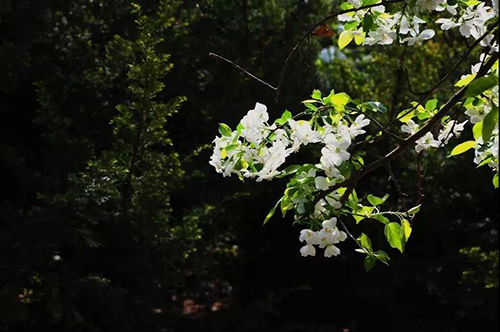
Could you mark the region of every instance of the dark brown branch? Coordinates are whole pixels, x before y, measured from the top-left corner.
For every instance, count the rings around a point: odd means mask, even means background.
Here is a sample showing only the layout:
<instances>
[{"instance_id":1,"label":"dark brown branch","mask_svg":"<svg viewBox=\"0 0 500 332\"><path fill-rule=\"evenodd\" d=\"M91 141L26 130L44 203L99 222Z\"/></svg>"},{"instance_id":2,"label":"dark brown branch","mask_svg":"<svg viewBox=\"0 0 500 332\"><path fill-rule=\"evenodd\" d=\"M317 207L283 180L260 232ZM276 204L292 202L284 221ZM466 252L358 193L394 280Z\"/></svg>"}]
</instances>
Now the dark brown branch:
<instances>
[{"instance_id":1,"label":"dark brown branch","mask_svg":"<svg viewBox=\"0 0 500 332\"><path fill-rule=\"evenodd\" d=\"M404 193L402 191L398 181L393 172L391 167L390 163L387 163L387 170L391 179L393 182L395 187L398 194L399 199L406 213L408 213L408 209L406 203L404 199L409 195L407 195Z\"/></svg>"},{"instance_id":2,"label":"dark brown branch","mask_svg":"<svg viewBox=\"0 0 500 332\"><path fill-rule=\"evenodd\" d=\"M384 156L359 170L350 177L342 182L335 185L322 193L322 196L324 196L342 187L346 187L347 189L352 191L359 180L368 174L376 170L384 165L401 156L405 152L407 148L413 145L417 140L421 138L439 124L440 120L449 113L452 109L464 96L467 89L467 85L458 91L454 96L449 99L446 103L421 129L411 136L406 139L398 146ZM482 69L478 73L476 77L483 77L498 59L498 53L494 53L490 58Z\"/></svg>"},{"instance_id":3,"label":"dark brown branch","mask_svg":"<svg viewBox=\"0 0 500 332\"><path fill-rule=\"evenodd\" d=\"M413 107L400 115L390 123L388 127L393 124L397 121L413 111L425 101L430 95L433 92L443 84L455 71L466 59L477 45L487 36L495 32L497 29L496 27L491 30L485 33L470 46L467 51L462 57L446 75L435 85L431 88L421 93L416 92L413 94L419 95L423 95L420 101Z\"/></svg>"}]
</instances>

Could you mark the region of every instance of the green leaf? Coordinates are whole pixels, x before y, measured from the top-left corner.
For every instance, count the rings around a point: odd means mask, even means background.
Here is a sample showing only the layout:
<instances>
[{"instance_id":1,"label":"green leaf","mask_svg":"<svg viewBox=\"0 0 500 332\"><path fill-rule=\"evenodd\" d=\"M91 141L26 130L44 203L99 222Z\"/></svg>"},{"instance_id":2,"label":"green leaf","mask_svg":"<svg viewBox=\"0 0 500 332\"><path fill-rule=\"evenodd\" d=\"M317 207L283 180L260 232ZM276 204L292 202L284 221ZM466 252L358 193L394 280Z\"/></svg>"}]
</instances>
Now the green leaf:
<instances>
[{"instance_id":1,"label":"green leaf","mask_svg":"<svg viewBox=\"0 0 500 332\"><path fill-rule=\"evenodd\" d=\"M270 219L271 219L275 212L278 206L283 198L281 198L269 212L266 217L263 223L264 226Z\"/></svg>"},{"instance_id":2,"label":"green leaf","mask_svg":"<svg viewBox=\"0 0 500 332\"><path fill-rule=\"evenodd\" d=\"M374 208L369 206L363 206L359 205L358 211L358 215L353 215L353 217L355 220L357 224L361 221L367 217L369 217L373 211Z\"/></svg>"},{"instance_id":3,"label":"green leaf","mask_svg":"<svg viewBox=\"0 0 500 332\"><path fill-rule=\"evenodd\" d=\"M461 154L465 152L474 147L475 147L476 143L475 141L466 141L456 146L452 151L449 157Z\"/></svg>"},{"instance_id":4,"label":"green leaf","mask_svg":"<svg viewBox=\"0 0 500 332\"><path fill-rule=\"evenodd\" d=\"M374 215L374 218L384 224L388 224L390 223L389 219L381 214L378 214Z\"/></svg>"},{"instance_id":5,"label":"green leaf","mask_svg":"<svg viewBox=\"0 0 500 332\"><path fill-rule=\"evenodd\" d=\"M347 46L353 39L354 36L353 35L351 31L343 30L345 31L342 31L339 37L338 42L339 49L341 50Z\"/></svg>"},{"instance_id":6,"label":"green leaf","mask_svg":"<svg viewBox=\"0 0 500 332\"><path fill-rule=\"evenodd\" d=\"M288 120L292 118L292 113L287 110L285 110L282 114L281 118L277 119L275 122L276 124L281 125L285 124Z\"/></svg>"},{"instance_id":7,"label":"green leaf","mask_svg":"<svg viewBox=\"0 0 500 332\"><path fill-rule=\"evenodd\" d=\"M402 221L402 225L405 237L405 242L407 242L411 234L412 230L411 224L410 224L408 220L404 219Z\"/></svg>"},{"instance_id":8,"label":"green leaf","mask_svg":"<svg viewBox=\"0 0 500 332\"><path fill-rule=\"evenodd\" d=\"M427 101L425 105L425 110L429 111L430 112L434 111L436 109L438 101L437 99L432 99L428 101Z\"/></svg>"},{"instance_id":9,"label":"green leaf","mask_svg":"<svg viewBox=\"0 0 500 332\"><path fill-rule=\"evenodd\" d=\"M370 15L365 15L362 22L363 31L365 32L369 32L372 26L373 26L374 20L372 16Z\"/></svg>"},{"instance_id":10,"label":"green leaf","mask_svg":"<svg viewBox=\"0 0 500 332\"><path fill-rule=\"evenodd\" d=\"M352 22L349 22L344 25L344 29L347 30L351 31L356 30L357 26L358 28L359 22L355 21L350 21Z\"/></svg>"},{"instance_id":11,"label":"green leaf","mask_svg":"<svg viewBox=\"0 0 500 332\"><path fill-rule=\"evenodd\" d=\"M293 206L291 199L288 195L285 195L281 201L280 204L280 209L282 213L283 218L284 218L288 210L292 208Z\"/></svg>"},{"instance_id":12,"label":"green leaf","mask_svg":"<svg viewBox=\"0 0 500 332\"><path fill-rule=\"evenodd\" d=\"M330 97L330 99L335 108L339 110L343 110L345 106L351 100L349 96L347 94L343 93L337 93L339 94L334 94L334 95Z\"/></svg>"},{"instance_id":13,"label":"green leaf","mask_svg":"<svg viewBox=\"0 0 500 332\"><path fill-rule=\"evenodd\" d=\"M379 112L385 114L387 111L387 109L382 103L374 101L369 101L359 105L360 108L363 109L367 109L375 112Z\"/></svg>"},{"instance_id":14,"label":"green leaf","mask_svg":"<svg viewBox=\"0 0 500 332\"><path fill-rule=\"evenodd\" d=\"M362 233L359 238L359 240L362 246L366 249L371 252L372 250L372 243L370 239L366 234Z\"/></svg>"},{"instance_id":15,"label":"green leaf","mask_svg":"<svg viewBox=\"0 0 500 332\"><path fill-rule=\"evenodd\" d=\"M372 5L374 4L381 3L381 1L379 0L363 0L362 2L362 6Z\"/></svg>"},{"instance_id":16,"label":"green leaf","mask_svg":"<svg viewBox=\"0 0 500 332\"><path fill-rule=\"evenodd\" d=\"M474 74L471 74L467 75L456 83L455 86L458 87L462 87L467 85L475 79L476 75Z\"/></svg>"},{"instance_id":17,"label":"green leaf","mask_svg":"<svg viewBox=\"0 0 500 332\"><path fill-rule=\"evenodd\" d=\"M419 212L421 207L421 204L418 205L408 210L408 214L414 215L415 214Z\"/></svg>"},{"instance_id":18,"label":"green leaf","mask_svg":"<svg viewBox=\"0 0 500 332\"><path fill-rule=\"evenodd\" d=\"M387 199L389 196L388 194L384 195L385 196L381 198L370 194L367 197L368 201L374 206L380 205L384 203Z\"/></svg>"},{"instance_id":19,"label":"green leaf","mask_svg":"<svg viewBox=\"0 0 500 332\"><path fill-rule=\"evenodd\" d=\"M484 142L488 142L491 136L493 131L495 128L498 121L498 108L494 108L486 115L483 121L482 130L483 143Z\"/></svg>"},{"instance_id":20,"label":"green leaf","mask_svg":"<svg viewBox=\"0 0 500 332\"><path fill-rule=\"evenodd\" d=\"M311 97L316 100L321 100L322 94L320 90L315 89L312 94Z\"/></svg>"},{"instance_id":21,"label":"green leaf","mask_svg":"<svg viewBox=\"0 0 500 332\"><path fill-rule=\"evenodd\" d=\"M474 139L477 141L482 135L482 131L483 123L482 121L477 123L476 123L473 128L473 133Z\"/></svg>"},{"instance_id":22,"label":"green leaf","mask_svg":"<svg viewBox=\"0 0 500 332\"><path fill-rule=\"evenodd\" d=\"M399 113L397 117L401 122L405 123L412 119L413 118L415 114L415 110L413 110L410 112L409 113L410 108Z\"/></svg>"},{"instance_id":23,"label":"green leaf","mask_svg":"<svg viewBox=\"0 0 500 332\"><path fill-rule=\"evenodd\" d=\"M364 32L363 32L359 34L356 34L354 38L356 45L360 45L364 42L366 37L366 33Z\"/></svg>"},{"instance_id":24,"label":"green leaf","mask_svg":"<svg viewBox=\"0 0 500 332\"><path fill-rule=\"evenodd\" d=\"M479 168L483 166L488 164L493 161L493 159L491 155L490 157L486 158L478 164L476 168Z\"/></svg>"},{"instance_id":25,"label":"green leaf","mask_svg":"<svg viewBox=\"0 0 500 332\"><path fill-rule=\"evenodd\" d=\"M374 253L374 257L375 257L383 263L389 266L389 262L390 258L387 253L381 250L379 250Z\"/></svg>"},{"instance_id":26,"label":"green leaf","mask_svg":"<svg viewBox=\"0 0 500 332\"><path fill-rule=\"evenodd\" d=\"M244 128L244 127L240 122L237 126L237 129L236 127L238 135L241 135L242 131Z\"/></svg>"},{"instance_id":27,"label":"green leaf","mask_svg":"<svg viewBox=\"0 0 500 332\"><path fill-rule=\"evenodd\" d=\"M229 126L223 123L220 123L219 126L219 133L223 136L231 136L232 132L232 131Z\"/></svg>"},{"instance_id":28,"label":"green leaf","mask_svg":"<svg viewBox=\"0 0 500 332\"><path fill-rule=\"evenodd\" d=\"M402 254L404 250L405 240L405 236L403 228L397 223L396 222L392 222L388 224L386 224L384 229L384 233L388 242L392 248L398 249Z\"/></svg>"},{"instance_id":29,"label":"green leaf","mask_svg":"<svg viewBox=\"0 0 500 332\"><path fill-rule=\"evenodd\" d=\"M481 1L473 0L468 0L470 1L466 1L465 4L470 7L471 6L473 6L481 3Z\"/></svg>"},{"instance_id":30,"label":"green leaf","mask_svg":"<svg viewBox=\"0 0 500 332\"><path fill-rule=\"evenodd\" d=\"M364 260L364 265L365 269L367 272L371 270L375 265L377 261L377 259L373 256L369 256L371 255L367 256L366 256Z\"/></svg>"},{"instance_id":31,"label":"green leaf","mask_svg":"<svg viewBox=\"0 0 500 332\"><path fill-rule=\"evenodd\" d=\"M498 188L499 186L499 175L500 174L496 173L493 178L492 182L494 186L494 188Z\"/></svg>"},{"instance_id":32,"label":"green leaf","mask_svg":"<svg viewBox=\"0 0 500 332\"><path fill-rule=\"evenodd\" d=\"M318 109L319 108L314 105L310 103L306 103L303 105L314 112L316 112Z\"/></svg>"},{"instance_id":33,"label":"green leaf","mask_svg":"<svg viewBox=\"0 0 500 332\"><path fill-rule=\"evenodd\" d=\"M467 88L466 92L465 93L465 97L473 97L477 96L481 94L485 91L488 90L498 84L498 76L496 75L489 75L487 76L478 78L472 81Z\"/></svg>"},{"instance_id":34,"label":"green leaf","mask_svg":"<svg viewBox=\"0 0 500 332\"><path fill-rule=\"evenodd\" d=\"M431 113L427 111L423 112L419 112L417 115L418 119L420 120L424 120L430 117L431 115Z\"/></svg>"},{"instance_id":35,"label":"green leaf","mask_svg":"<svg viewBox=\"0 0 500 332\"><path fill-rule=\"evenodd\" d=\"M350 3L348 2L345 2L341 4L340 7L341 10L347 10L355 7Z\"/></svg>"},{"instance_id":36,"label":"green leaf","mask_svg":"<svg viewBox=\"0 0 500 332\"><path fill-rule=\"evenodd\" d=\"M277 176L275 177L279 178L282 178L289 175L296 173L302 166L298 165L291 165L287 167Z\"/></svg>"}]
</instances>

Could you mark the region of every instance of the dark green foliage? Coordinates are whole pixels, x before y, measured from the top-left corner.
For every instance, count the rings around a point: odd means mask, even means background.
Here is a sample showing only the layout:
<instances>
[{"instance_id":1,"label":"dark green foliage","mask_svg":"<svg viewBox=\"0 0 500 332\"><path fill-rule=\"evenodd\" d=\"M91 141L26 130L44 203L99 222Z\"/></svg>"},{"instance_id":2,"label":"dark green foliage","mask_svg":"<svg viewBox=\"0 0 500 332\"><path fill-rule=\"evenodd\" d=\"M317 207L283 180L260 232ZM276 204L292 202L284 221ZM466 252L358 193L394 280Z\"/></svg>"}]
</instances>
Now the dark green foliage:
<instances>
[{"instance_id":1,"label":"dark green foliage","mask_svg":"<svg viewBox=\"0 0 500 332\"><path fill-rule=\"evenodd\" d=\"M288 214L282 221L280 212L263 228L261 222L281 194L283 182L253 183L219 177L208 163L210 143L222 122L235 129L238 120L258 101L267 104L272 118L279 118L287 108L293 115L304 109L300 103L317 87L327 94L331 87L367 102L379 99L388 109L367 105L388 122L413 101L401 64L408 68L413 90L424 91L448 71L464 50L461 40L447 36L420 49L350 47L329 62L317 54L333 44L331 39L311 37L300 50L309 67L298 54L290 64L279 104L273 103L274 93L227 64L208 57L210 51L231 59L272 84L276 84L286 55L308 27L338 5L331 1L260 0L140 1L142 12L128 0L19 0L0 0L0 161L3 188L0 215L0 331L343 331L476 331L483 323L488 331L498 326L498 248L498 211L491 185L491 174L485 170L476 170L470 159L447 159L446 154L430 154L422 160L424 199L403 257L391 255L390 266L369 261L370 273L364 273L363 257L347 242L337 260L299 258L298 230ZM392 166L411 208L415 203L416 157L411 152ZM386 204L399 205L397 192L383 169L358 185L360 200L368 191L381 198L386 191L391 194ZM365 159L366 163L390 150L396 141L373 143ZM434 95L441 102L452 93L456 75ZM352 225L355 236L372 227L369 222ZM373 243L384 243L385 233L369 232ZM393 250L387 245L374 253Z\"/></svg>"}]
</instances>

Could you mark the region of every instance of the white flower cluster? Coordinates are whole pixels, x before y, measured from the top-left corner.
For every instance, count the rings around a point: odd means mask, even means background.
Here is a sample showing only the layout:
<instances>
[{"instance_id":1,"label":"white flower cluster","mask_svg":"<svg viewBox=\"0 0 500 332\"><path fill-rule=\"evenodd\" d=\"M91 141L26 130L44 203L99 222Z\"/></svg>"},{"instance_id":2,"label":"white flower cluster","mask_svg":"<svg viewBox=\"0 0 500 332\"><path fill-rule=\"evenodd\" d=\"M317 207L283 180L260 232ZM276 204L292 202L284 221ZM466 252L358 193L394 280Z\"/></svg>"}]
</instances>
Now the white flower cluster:
<instances>
[{"instance_id":1,"label":"white flower cluster","mask_svg":"<svg viewBox=\"0 0 500 332\"><path fill-rule=\"evenodd\" d=\"M469 116L471 124L478 125L482 125L485 118L494 108L498 110L499 104L499 86L498 84L490 90L485 92L473 102L472 101L464 103L466 110L465 114ZM498 172L499 170L499 134L498 121L497 123L488 142L485 142L480 134L476 139L474 162L478 165L488 165L493 171ZM471 75L475 76L483 62L488 59L486 54L482 54L479 63L471 67ZM497 75L499 72L498 65L492 72Z\"/></svg>"},{"instance_id":2,"label":"white flower cluster","mask_svg":"<svg viewBox=\"0 0 500 332\"><path fill-rule=\"evenodd\" d=\"M407 43L411 46L422 41L428 40L434 37L435 31L431 29L425 29L421 31L420 26L429 23L416 15L423 14L425 18L427 12L432 11L441 12L446 10L453 17L438 19L436 22L442 30L457 28L464 37L477 39L487 32L486 22L498 15L498 0L493 0L493 7L486 6L484 2L461 2L461 6L457 4L449 5L446 0L416 0L414 7L407 7L401 12L387 13L386 8L382 5L343 14L338 16L339 21L344 22L351 31L353 36L363 35L363 45L390 45L397 39L401 43ZM481 46L491 48L498 51L498 45L494 39L494 35L490 34L481 41ZM343 8L358 8L362 6L362 2L358 0L348 0ZM370 16L370 20L373 21L364 39L365 31L366 16Z\"/></svg>"},{"instance_id":3,"label":"white flower cluster","mask_svg":"<svg viewBox=\"0 0 500 332\"><path fill-rule=\"evenodd\" d=\"M266 106L257 102L255 108L246 114L241 121L241 130L234 131L229 135L224 135L215 138L213 154L211 157L210 164L215 167L216 171L223 174L225 176L229 176L234 173L242 175L245 177L257 177L257 181L261 181L265 179L270 179L279 174L277 170L285 161L288 156L293 152L293 148L288 148L290 141L285 131L277 128L276 123L271 126L267 123L269 117ZM301 137L303 145L309 142L306 137ZM253 171L247 169L250 161ZM244 144L240 138L243 138L247 144ZM255 169L260 165L260 170Z\"/></svg>"},{"instance_id":4,"label":"white flower cluster","mask_svg":"<svg viewBox=\"0 0 500 332\"><path fill-rule=\"evenodd\" d=\"M454 28L458 28L461 35L467 38L473 37L474 39L478 39L487 32L486 22L498 15L498 10L485 5L483 1L480 4L468 6L461 15L457 15L456 10L451 14L455 17L438 19L436 23L441 24L441 29L445 31ZM490 47L498 52L498 45L494 40L494 35L490 34L481 41L480 45L484 47Z\"/></svg>"},{"instance_id":5,"label":"white flower cluster","mask_svg":"<svg viewBox=\"0 0 500 332\"><path fill-rule=\"evenodd\" d=\"M316 250L315 245L319 246L319 248L325 248L324 253L324 257L338 256L340 253L340 249L334 245L336 244L345 241L348 235L344 232L339 230L336 225L337 220L334 216L333 218L323 221L321 230L316 232L309 229L303 229L300 233L299 241L306 243L300 250L300 252L303 257L316 255Z\"/></svg>"},{"instance_id":6,"label":"white flower cluster","mask_svg":"<svg viewBox=\"0 0 500 332\"><path fill-rule=\"evenodd\" d=\"M428 150L432 148L439 148L444 146L449 143L449 140L453 137L459 137L464 128L467 121L460 123L453 120L446 123L446 125L440 130L437 140L432 133L433 132L428 132L422 137L416 141L415 149L417 153ZM408 120L401 128L402 131L411 135L415 134L419 129L421 127L412 120Z\"/></svg>"},{"instance_id":7,"label":"white flower cluster","mask_svg":"<svg viewBox=\"0 0 500 332\"><path fill-rule=\"evenodd\" d=\"M416 141L415 149L417 153L434 148L438 148L447 145L452 137L459 137L464 128L465 124L469 122L473 125L482 125L485 118L494 108L498 110L499 104L499 84L482 93L482 95L474 98L468 98L463 105L466 109L465 113L470 119L460 123L454 120L448 121L440 131L436 140L430 131ZM492 168L495 172L499 172L499 155L498 151L499 137L498 123L497 123L488 142L484 142L480 130L476 136L475 155L474 162L479 165L487 165ZM461 81L470 80L474 79L482 64L488 60L488 55L483 53L480 57L480 62L471 67L471 74L467 75L463 75ZM402 132L412 135L416 133L421 127L411 119L401 126ZM498 65L488 73L498 75Z\"/></svg>"},{"instance_id":8,"label":"white flower cluster","mask_svg":"<svg viewBox=\"0 0 500 332\"><path fill-rule=\"evenodd\" d=\"M247 178L256 178L256 181L269 180L280 174L279 168L290 154L299 150L303 146L313 143L324 143L321 160L317 167L325 172L328 178L324 178L331 186L340 180L344 180L338 168L343 162L349 160L350 156L347 150L353 139L357 136L365 133L364 127L371 123L360 114L350 126L342 119L335 127L326 123L322 126L316 124L317 130L312 129L310 121L297 121L290 119L280 127L275 124L268 125L269 116L265 105L256 102L255 108L251 110L243 117L237 130L215 138L213 153L211 157L210 164L215 167L216 171L226 176L234 174Z\"/></svg>"}]
</instances>

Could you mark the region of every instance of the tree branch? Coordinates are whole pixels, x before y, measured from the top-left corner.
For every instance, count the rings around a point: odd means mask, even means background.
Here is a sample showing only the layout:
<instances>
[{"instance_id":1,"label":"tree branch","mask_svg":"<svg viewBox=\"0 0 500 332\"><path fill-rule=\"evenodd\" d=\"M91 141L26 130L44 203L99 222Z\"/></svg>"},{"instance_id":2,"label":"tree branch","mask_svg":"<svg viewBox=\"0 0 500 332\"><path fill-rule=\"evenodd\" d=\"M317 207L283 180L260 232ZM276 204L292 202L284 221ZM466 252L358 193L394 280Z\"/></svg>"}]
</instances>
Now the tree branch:
<instances>
[{"instance_id":1,"label":"tree branch","mask_svg":"<svg viewBox=\"0 0 500 332\"><path fill-rule=\"evenodd\" d=\"M389 123L388 128L397 121L413 111L425 101L430 95L433 92L446 81L465 60L470 54L473 50L484 38L490 34L494 33L497 29L496 27L491 30L485 33L470 46L467 51L462 57L446 75L435 85L431 88L425 91L420 93L418 92L412 91L413 94L418 95L423 95L420 101L413 107L406 112L405 112L400 115L395 119ZM408 80L409 83L409 77Z\"/></svg>"},{"instance_id":2,"label":"tree branch","mask_svg":"<svg viewBox=\"0 0 500 332\"><path fill-rule=\"evenodd\" d=\"M297 51L303 42L316 28L325 23L340 15L352 12L356 12L358 11L375 7L382 5L387 5L387 4L403 2L403 0L388 0L386 1L382 1L378 3L340 11L332 13L316 23L308 29L306 33L301 37L296 45L292 49L288 55L286 59L282 69L276 91L275 100L277 102L279 98L284 81L285 75L288 65L291 60L293 56Z\"/></svg>"},{"instance_id":3,"label":"tree branch","mask_svg":"<svg viewBox=\"0 0 500 332\"><path fill-rule=\"evenodd\" d=\"M301 45L308 36L319 26L340 15L352 12L356 12L362 10L384 5L403 2L403 0L388 0L386 1L382 1L378 3L340 11L332 13L310 27L305 34L301 37L296 45L292 48L285 61L281 71L278 84L276 87L269 83L259 78L234 62L224 57L214 53L209 53L209 56L225 61L255 80L276 92L275 101L277 102L283 85L287 67L293 56L299 49Z\"/></svg>"},{"instance_id":4,"label":"tree branch","mask_svg":"<svg viewBox=\"0 0 500 332\"><path fill-rule=\"evenodd\" d=\"M407 138L398 146L384 156L375 161L353 174L350 178L343 181L322 192L322 197L318 198L320 199L330 193L342 187L347 187L346 193L353 190L356 184L360 179L384 165L399 157L405 152L407 148L414 144L417 140L421 138L435 126L439 123L441 119L449 113L452 109L463 97L467 89L467 85L458 91L453 97L451 97L436 115L431 118L421 129L411 136ZM498 59L498 53L494 53L490 58L482 69L478 72L476 77L480 77L484 76Z\"/></svg>"},{"instance_id":5,"label":"tree branch","mask_svg":"<svg viewBox=\"0 0 500 332\"><path fill-rule=\"evenodd\" d=\"M232 61L224 57L214 53L209 53L209 56L215 58L222 60L228 63L239 70L255 80L268 87L275 91L278 89L278 88L259 78Z\"/></svg>"}]
</instances>

